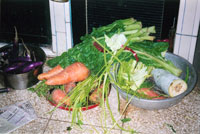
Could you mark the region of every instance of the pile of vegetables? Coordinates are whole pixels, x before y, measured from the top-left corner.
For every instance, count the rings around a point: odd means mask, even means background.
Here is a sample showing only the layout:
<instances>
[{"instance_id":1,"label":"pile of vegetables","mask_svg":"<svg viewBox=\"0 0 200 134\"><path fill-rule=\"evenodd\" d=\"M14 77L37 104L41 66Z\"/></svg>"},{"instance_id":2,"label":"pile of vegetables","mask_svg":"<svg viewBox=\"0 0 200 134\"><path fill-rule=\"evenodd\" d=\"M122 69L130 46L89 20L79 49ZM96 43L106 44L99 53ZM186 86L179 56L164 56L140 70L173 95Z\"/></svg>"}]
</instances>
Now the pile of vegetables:
<instances>
[{"instance_id":1,"label":"pile of vegetables","mask_svg":"<svg viewBox=\"0 0 200 134\"><path fill-rule=\"evenodd\" d=\"M26 45L24 43L22 39L21 38L22 45L19 44L19 40L17 30L15 26L15 37L12 45L3 47L0 52L0 60L1 58L0 66L0 70L6 74L19 74L28 72L36 68L37 67L42 65L44 63L41 61L36 61L36 58L34 52L30 51Z\"/></svg>"},{"instance_id":2,"label":"pile of vegetables","mask_svg":"<svg viewBox=\"0 0 200 134\"><path fill-rule=\"evenodd\" d=\"M107 99L109 92L110 82L115 84L128 93L142 97L142 94L158 99L164 99L165 97L151 91L152 84L148 84L147 80L152 76L151 72L156 68L165 70L174 76L178 77L183 72L169 61L167 61L164 57L169 45L165 42L153 42L154 38L155 28L154 26L142 28L142 23L132 18L127 18L129 19L117 20L111 24L97 28L94 28L90 34L81 37L81 42L61 55L47 61L47 65L51 67L51 70L40 75L37 78L42 81L33 88L28 89L36 93L40 96L47 96L51 91L51 99L57 104L56 108L64 104L64 105L73 109L72 114L72 124L75 123L81 124L80 113L82 106L88 106L91 101L98 103L104 109L106 104L112 116L112 112L109 106L108 99ZM111 73L111 70L117 70L117 80L114 80ZM114 124L123 130L134 132L133 130L126 130L119 125L117 121L113 117ZM65 87L69 87L66 90Z\"/></svg>"}]
</instances>

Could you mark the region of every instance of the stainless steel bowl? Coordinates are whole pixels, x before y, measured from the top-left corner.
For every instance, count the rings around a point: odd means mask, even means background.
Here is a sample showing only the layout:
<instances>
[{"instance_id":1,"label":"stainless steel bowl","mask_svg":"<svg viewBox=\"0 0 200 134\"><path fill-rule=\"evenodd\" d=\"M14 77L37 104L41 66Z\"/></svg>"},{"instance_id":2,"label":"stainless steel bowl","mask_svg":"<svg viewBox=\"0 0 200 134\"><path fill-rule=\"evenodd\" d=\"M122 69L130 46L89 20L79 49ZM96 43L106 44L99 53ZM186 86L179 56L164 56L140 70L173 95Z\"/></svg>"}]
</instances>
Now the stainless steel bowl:
<instances>
[{"instance_id":1,"label":"stainless steel bowl","mask_svg":"<svg viewBox=\"0 0 200 134\"><path fill-rule=\"evenodd\" d=\"M16 89L25 89L30 87L36 84L38 82L37 75L43 72L43 65L40 66L28 72L19 74L9 74L1 72L1 76L2 74L4 78L4 85L11 88ZM37 61L42 61L43 63L44 64L46 60L46 56L43 50L39 47L34 46L30 45L27 45L28 49L31 51L35 53L36 62ZM0 50L4 49L4 50L12 46L8 45L1 48L0 49ZM22 45L19 46L22 47Z\"/></svg>"},{"instance_id":2,"label":"stainless steel bowl","mask_svg":"<svg viewBox=\"0 0 200 134\"><path fill-rule=\"evenodd\" d=\"M187 66L189 69L189 78L187 84L188 84L188 88L186 91L179 95L175 97L160 100L156 100L144 99L135 97L131 100L131 104L137 107L150 110L161 109L169 108L170 107L178 103L179 102L187 95L192 91L196 84L197 80L197 74L193 66L185 59L179 56L175 55L171 53L166 53L166 59L167 59L173 62L175 66L179 68L183 71L180 77L180 78L184 79L186 75ZM123 97L121 98L127 99L127 96L129 100L131 97L131 95L126 93L117 86L115 84L111 84L115 87L114 88L118 90L120 95ZM114 78L115 80L115 76L113 73L112 75Z\"/></svg>"}]
</instances>

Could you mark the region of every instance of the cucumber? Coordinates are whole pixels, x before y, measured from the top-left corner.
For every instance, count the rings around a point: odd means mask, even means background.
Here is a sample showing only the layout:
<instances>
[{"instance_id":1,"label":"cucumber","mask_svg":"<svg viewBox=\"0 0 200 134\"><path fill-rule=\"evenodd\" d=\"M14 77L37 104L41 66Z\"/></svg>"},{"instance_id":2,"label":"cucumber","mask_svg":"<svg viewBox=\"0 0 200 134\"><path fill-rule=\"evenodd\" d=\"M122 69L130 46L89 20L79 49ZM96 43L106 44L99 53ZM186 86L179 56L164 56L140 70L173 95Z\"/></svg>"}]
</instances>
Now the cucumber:
<instances>
[{"instance_id":1,"label":"cucumber","mask_svg":"<svg viewBox=\"0 0 200 134\"><path fill-rule=\"evenodd\" d=\"M165 70L161 69L154 69L151 73L154 79L156 85L168 95L171 97L174 97L182 93L187 90L187 85L185 81L178 77Z\"/></svg>"}]
</instances>

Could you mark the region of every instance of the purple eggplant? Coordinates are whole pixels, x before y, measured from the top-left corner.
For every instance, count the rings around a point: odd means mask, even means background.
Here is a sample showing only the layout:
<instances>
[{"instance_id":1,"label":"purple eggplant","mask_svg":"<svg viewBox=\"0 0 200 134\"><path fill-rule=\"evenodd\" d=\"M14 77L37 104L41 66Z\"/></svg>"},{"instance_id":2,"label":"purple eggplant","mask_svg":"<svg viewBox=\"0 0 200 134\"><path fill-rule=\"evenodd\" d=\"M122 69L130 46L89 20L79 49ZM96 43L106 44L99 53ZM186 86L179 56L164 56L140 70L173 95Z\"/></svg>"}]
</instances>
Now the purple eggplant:
<instances>
[{"instance_id":1,"label":"purple eggplant","mask_svg":"<svg viewBox=\"0 0 200 134\"><path fill-rule=\"evenodd\" d=\"M4 70L5 73L18 73L20 68L24 66L26 62L16 62L18 63L14 63L6 67Z\"/></svg>"},{"instance_id":2,"label":"purple eggplant","mask_svg":"<svg viewBox=\"0 0 200 134\"><path fill-rule=\"evenodd\" d=\"M23 66L22 71L21 69L21 73L29 72L30 71L43 64L43 62L42 61L38 61L36 62L29 62Z\"/></svg>"},{"instance_id":3,"label":"purple eggplant","mask_svg":"<svg viewBox=\"0 0 200 134\"><path fill-rule=\"evenodd\" d=\"M18 41L19 41L18 35L16 27L14 27L15 29L15 36L13 44L12 55L13 58L18 57L19 51L19 45Z\"/></svg>"},{"instance_id":4,"label":"purple eggplant","mask_svg":"<svg viewBox=\"0 0 200 134\"><path fill-rule=\"evenodd\" d=\"M43 64L43 62L39 61L37 62L20 62L14 63L11 65L5 68L4 71L6 73L19 74L28 72Z\"/></svg>"}]
</instances>

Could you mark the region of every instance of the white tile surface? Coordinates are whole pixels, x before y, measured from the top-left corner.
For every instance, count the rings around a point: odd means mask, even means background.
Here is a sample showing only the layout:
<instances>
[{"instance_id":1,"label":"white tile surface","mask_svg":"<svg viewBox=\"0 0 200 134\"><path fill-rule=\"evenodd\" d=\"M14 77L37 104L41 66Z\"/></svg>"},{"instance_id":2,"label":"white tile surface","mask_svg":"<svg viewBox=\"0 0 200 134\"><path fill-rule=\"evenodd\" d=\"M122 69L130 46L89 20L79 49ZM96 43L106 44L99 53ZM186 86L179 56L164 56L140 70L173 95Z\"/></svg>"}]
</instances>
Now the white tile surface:
<instances>
[{"instance_id":1,"label":"white tile surface","mask_svg":"<svg viewBox=\"0 0 200 134\"><path fill-rule=\"evenodd\" d=\"M65 17L64 8L64 4L62 3L54 2L54 10L56 23L55 21L56 29L56 31L59 32L65 32Z\"/></svg>"},{"instance_id":2,"label":"white tile surface","mask_svg":"<svg viewBox=\"0 0 200 134\"><path fill-rule=\"evenodd\" d=\"M189 52L188 59L190 63L193 63L194 56L196 45L197 38L195 37L191 37L190 51Z\"/></svg>"},{"instance_id":3,"label":"white tile surface","mask_svg":"<svg viewBox=\"0 0 200 134\"><path fill-rule=\"evenodd\" d=\"M50 6L50 10L51 16L50 14L51 20L52 38L52 49L53 53L56 53L53 55L60 55L60 54L73 46L72 36L71 21L71 2L62 3L54 2L50 0L49 0Z\"/></svg>"},{"instance_id":4,"label":"white tile surface","mask_svg":"<svg viewBox=\"0 0 200 134\"><path fill-rule=\"evenodd\" d=\"M180 0L180 4L179 11L177 27L175 40L174 49L174 53L185 58L186 59L191 63L193 63L194 54L195 50L197 37L199 28L200 18L200 0Z\"/></svg>"},{"instance_id":5,"label":"white tile surface","mask_svg":"<svg viewBox=\"0 0 200 134\"><path fill-rule=\"evenodd\" d=\"M179 10L178 19L176 32L179 33L181 33L183 25L182 27L182 25L184 18L185 10L185 6L186 0L180 0Z\"/></svg>"},{"instance_id":6,"label":"white tile surface","mask_svg":"<svg viewBox=\"0 0 200 134\"><path fill-rule=\"evenodd\" d=\"M73 44L72 39L72 34L71 23L66 23L66 33L67 45L67 49L72 48Z\"/></svg>"},{"instance_id":7,"label":"white tile surface","mask_svg":"<svg viewBox=\"0 0 200 134\"><path fill-rule=\"evenodd\" d=\"M200 21L200 0L198 0L197 4L196 2L196 7L197 7L195 16L194 25L193 35L197 35L198 34L198 30Z\"/></svg>"},{"instance_id":8,"label":"white tile surface","mask_svg":"<svg viewBox=\"0 0 200 134\"><path fill-rule=\"evenodd\" d=\"M179 55L185 58L186 59L188 59L189 51L190 50L191 38L190 36L181 36L180 45L181 47L179 49Z\"/></svg>"},{"instance_id":9,"label":"white tile surface","mask_svg":"<svg viewBox=\"0 0 200 134\"><path fill-rule=\"evenodd\" d=\"M54 2L53 2L50 0L49 0L50 12L51 26L51 28L52 36L56 34L55 29L55 18L54 15L55 17L54 10Z\"/></svg>"},{"instance_id":10,"label":"white tile surface","mask_svg":"<svg viewBox=\"0 0 200 134\"><path fill-rule=\"evenodd\" d=\"M198 27L199 17L200 17L198 12L200 7L198 7L199 0L181 0L180 6L178 22L177 33L189 35L197 36L197 31Z\"/></svg>"},{"instance_id":11,"label":"white tile surface","mask_svg":"<svg viewBox=\"0 0 200 134\"><path fill-rule=\"evenodd\" d=\"M176 44L175 48L174 53L186 59L191 63L193 63L194 51L195 51L196 41L196 37L188 36L180 35L176 35L175 45Z\"/></svg>"},{"instance_id":12,"label":"white tile surface","mask_svg":"<svg viewBox=\"0 0 200 134\"><path fill-rule=\"evenodd\" d=\"M174 45L175 43L174 48L174 49L173 53L178 55L180 45L179 41L180 43L180 38L181 36L176 34L175 39Z\"/></svg>"},{"instance_id":13,"label":"white tile surface","mask_svg":"<svg viewBox=\"0 0 200 134\"><path fill-rule=\"evenodd\" d=\"M61 32L57 32L57 45L58 55L59 55L63 52L67 50L66 47L67 49L66 35L65 33Z\"/></svg>"},{"instance_id":14,"label":"white tile surface","mask_svg":"<svg viewBox=\"0 0 200 134\"><path fill-rule=\"evenodd\" d=\"M55 35L52 36L52 50L53 52L57 52L57 37L55 32Z\"/></svg>"},{"instance_id":15,"label":"white tile surface","mask_svg":"<svg viewBox=\"0 0 200 134\"><path fill-rule=\"evenodd\" d=\"M70 16L71 13L70 8L70 3L68 2L64 4L64 8L65 18L65 22L71 22L71 17L70 19L71 14Z\"/></svg>"}]
</instances>

